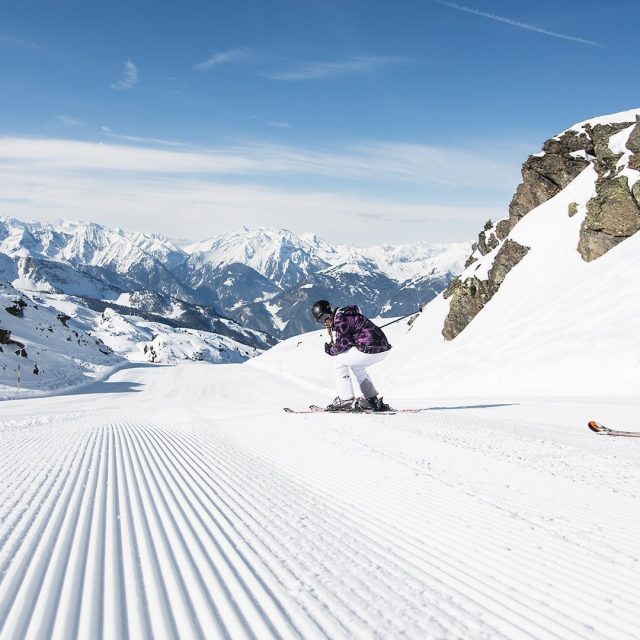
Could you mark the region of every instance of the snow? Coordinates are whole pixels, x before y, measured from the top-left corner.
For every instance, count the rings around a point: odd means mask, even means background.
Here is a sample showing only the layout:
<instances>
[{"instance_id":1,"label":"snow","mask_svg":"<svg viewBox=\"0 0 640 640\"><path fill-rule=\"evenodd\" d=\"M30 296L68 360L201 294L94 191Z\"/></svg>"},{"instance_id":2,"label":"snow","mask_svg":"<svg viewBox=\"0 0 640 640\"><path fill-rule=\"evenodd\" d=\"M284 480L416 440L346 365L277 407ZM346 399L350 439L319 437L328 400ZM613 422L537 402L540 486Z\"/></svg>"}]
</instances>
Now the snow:
<instances>
[{"instance_id":1,"label":"snow","mask_svg":"<svg viewBox=\"0 0 640 640\"><path fill-rule=\"evenodd\" d=\"M313 638L527 638L616 640L636 638L640 623L637 542L640 532L638 441L594 435L584 425L594 415L619 428L636 425L639 401L484 398L414 398L410 405L426 408L421 414L389 416L287 415L280 409L285 403L300 407L327 392L282 376L274 366L227 365L214 367L202 363L172 367L129 368L80 394L9 402L0 405L0 635L4 638ZM319 350L309 369L325 356Z\"/></svg>"},{"instance_id":2,"label":"snow","mask_svg":"<svg viewBox=\"0 0 640 640\"><path fill-rule=\"evenodd\" d=\"M366 247L357 247L349 245L332 245L318 238L315 234L307 233L298 236L289 231L260 227L252 230L243 227L237 231L223 234L207 240L184 245L182 249L191 255L190 259L196 268L208 263L216 267L240 262L250 266L263 275L277 282L282 275L282 261L291 254L292 260L302 273L311 266L316 269L340 267L346 273L367 273L362 264L373 264L385 275L400 282L432 272L446 274L451 272L460 273L471 246L470 242L435 244L424 242Z\"/></svg>"},{"instance_id":3,"label":"snow","mask_svg":"<svg viewBox=\"0 0 640 640\"><path fill-rule=\"evenodd\" d=\"M59 391L91 382L94 378L105 376L127 363L125 359L113 353L95 336L91 334L86 324L75 318L61 316L58 309L44 303L45 294L38 294L36 303L6 283L0 283L0 329L10 332L9 338L13 343L0 345L0 399L15 397L16 393L29 396L40 390ZM21 313L16 316L7 311L17 304L21 305ZM20 380L18 385L18 370L20 374Z\"/></svg>"},{"instance_id":4,"label":"snow","mask_svg":"<svg viewBox=\"0 0 640 640\"><path fill-rule=\"evenodd\" d=\"M266 309L269 313L275 325L279 330L283 330L286 326L286 322L281 319L279 313L281 310L281 306L269 302L264 303Z\"/></svg>"},{"instance_id":5,"label":"snow","mask_svg":"<svg viewBox=\"0 0 640 640\"><path fill-rule=\"evenodd\" d=\"M640 265L637 258L640 247L640 234L636 234L593 262L585 263L577 251L580 227L586 211L585 204L594 193L595 171L590 166L561 193L525 216L509 236L531 249L519 265L510 272L498 292L482 311L454 340L446 342L441 335L444 318L448 312L449 302L440 296L426 307L401 346L395 349L384 364L381 379L392 391L420 395L427 391L436 395L493 395L499 389L501 394L548 395L589 395L636 396L640 377L640 344L637 339L637 319L640 315ZM570 218L567 211L571 202L579 203L578 213ZM462 277L472 274L475 265L471 265Z\"/></svg>"},{"instance_id":6,"label":"snow","mask_svg":"<svg viewBox=\"0 0 640 640\"><path fill-rule=\"evenodd\" d=\"M0 345L0 400L20 396L41 396L85 385L107 376L115 370L131 363L150 362L158 364L173 364L187 360L194 361L204 360L213 363L237 363L257 355L260 351L225 336L203 331L174 328L164 324L146 321L138 317L124 316L109 308L101 314L82 306L79 300L69 296L32 291L28 296L5 283L0 285L0 329L11 331L10 339L24 346L27 356L20 355L19 345ZM4 310L20 299L26 304L22 317L15 317ZM17 374L20 365L21 383L18 391ZM68 317L62 320L59 314L64 314Z\"/></svg>"},{"instance_id":7,"label":"snow","mask_svg":"<svg viewBox=\"0 0 640 640\"><path fill-rule=\"evenodd\" d=\"M602 116L594 117L576 124L568 129L579 132L583 130L588 125L592 127L598 125L617 124L627 122L635 122L636 118L640 116L640 109L636 109L629 110L612 114Z\"/></svg>"}]
</instances>

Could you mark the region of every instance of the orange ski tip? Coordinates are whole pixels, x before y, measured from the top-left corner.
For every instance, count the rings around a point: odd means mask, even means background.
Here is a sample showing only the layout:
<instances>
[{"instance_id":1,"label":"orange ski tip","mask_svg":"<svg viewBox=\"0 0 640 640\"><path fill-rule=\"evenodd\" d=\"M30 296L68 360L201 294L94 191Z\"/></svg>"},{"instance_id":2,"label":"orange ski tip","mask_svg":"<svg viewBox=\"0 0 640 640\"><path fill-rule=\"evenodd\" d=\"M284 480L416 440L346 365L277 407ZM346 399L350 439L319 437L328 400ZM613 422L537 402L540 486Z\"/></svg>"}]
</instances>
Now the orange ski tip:
<instances>
[{"instance_id":1,"label":"orange ski tip","mask_svg":"<svg viewBox=\"0 0 640 640\"><path fill-rule=\"evenodd\" d=\"M591 420L593 421L589 421L588 426L591 430L596 432L600 432L604 431L604 429L598 422Z\"/></svg>"}]
</instances>

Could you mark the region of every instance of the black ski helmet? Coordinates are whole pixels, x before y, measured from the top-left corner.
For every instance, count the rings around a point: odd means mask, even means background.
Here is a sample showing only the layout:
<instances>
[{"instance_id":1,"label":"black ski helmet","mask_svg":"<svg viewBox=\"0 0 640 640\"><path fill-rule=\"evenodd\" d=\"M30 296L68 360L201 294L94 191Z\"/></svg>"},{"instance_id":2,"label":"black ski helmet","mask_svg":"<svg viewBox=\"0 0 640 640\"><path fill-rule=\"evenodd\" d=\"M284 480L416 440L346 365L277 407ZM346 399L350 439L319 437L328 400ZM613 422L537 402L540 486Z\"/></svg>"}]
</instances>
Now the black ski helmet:
<instances>
[{"instance_id":1,"label":"black ski helmet","mask_svg":"<svg viewBox=\"0 0 640 640\"><path fill-rule=\"evenodd\" d=\"M329 302L325 300L317 300L313 305L311 311L313 316L318 323L324 323L327 318L331 316L333 312L331 306Z\"/></svg>"}]
</instances>

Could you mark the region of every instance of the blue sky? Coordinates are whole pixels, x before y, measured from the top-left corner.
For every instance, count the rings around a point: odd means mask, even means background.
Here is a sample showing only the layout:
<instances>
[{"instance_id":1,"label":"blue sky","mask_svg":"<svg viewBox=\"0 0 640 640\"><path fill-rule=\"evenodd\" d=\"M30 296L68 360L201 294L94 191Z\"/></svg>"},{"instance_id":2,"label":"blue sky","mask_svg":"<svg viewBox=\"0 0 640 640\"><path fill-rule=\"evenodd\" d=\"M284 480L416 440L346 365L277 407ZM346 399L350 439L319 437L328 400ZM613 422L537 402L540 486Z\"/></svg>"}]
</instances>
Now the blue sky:
<instances>
[{"instance_id":1,"label":"blue sky","mask_svg":"<svg viewBox=\"0 0 640 640\"><path fill-rule=\"evenodd\" d=\"M315 232L327 240L367 244L421 240L437 242L473 239L487 218L504 218L523 162L547 138L588 117L640 107L636 67L640 7L636 0L515 2L506 0L420 1L335 0L117 1L106 2L3 0L0 17L0 214L27 219L83 219L131 229L197 239L239 227L263 225Z\"/></svg>"}]
</instances>

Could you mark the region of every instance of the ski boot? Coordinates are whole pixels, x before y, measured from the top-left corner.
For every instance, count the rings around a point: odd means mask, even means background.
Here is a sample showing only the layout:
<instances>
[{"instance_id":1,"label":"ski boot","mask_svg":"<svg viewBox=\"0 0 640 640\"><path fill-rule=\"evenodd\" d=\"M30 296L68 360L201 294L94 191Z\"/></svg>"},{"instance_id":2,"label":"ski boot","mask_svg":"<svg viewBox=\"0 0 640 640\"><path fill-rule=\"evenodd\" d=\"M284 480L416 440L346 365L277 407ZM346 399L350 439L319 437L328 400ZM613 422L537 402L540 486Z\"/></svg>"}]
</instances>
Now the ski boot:
<instances>
[{"instance_id":1,"label":"ski boot","mask_svg":"<svg viewBox=\"0 0 640 640\"><path fill-rule=\"evenodd\" d=\"M377 396L377 395L367 398L359 398L356 403L357 410L377 412L389 411L390 407L388 404L384 403L383 398Z\"/></svg>"},{"instance_id":2,"label":"ski boot","mask_svg":"<svg viewBox=\"0 0 640 640\"><path fill-rule=\"evenodd\" d=\"M326 407L326 411L349 411L353 410L354 402L354 398L344 399L339 398L341 397L336 397L333 402Z\"/></svg>"}]
</instances>

